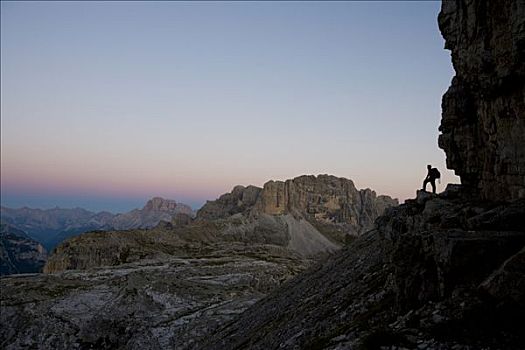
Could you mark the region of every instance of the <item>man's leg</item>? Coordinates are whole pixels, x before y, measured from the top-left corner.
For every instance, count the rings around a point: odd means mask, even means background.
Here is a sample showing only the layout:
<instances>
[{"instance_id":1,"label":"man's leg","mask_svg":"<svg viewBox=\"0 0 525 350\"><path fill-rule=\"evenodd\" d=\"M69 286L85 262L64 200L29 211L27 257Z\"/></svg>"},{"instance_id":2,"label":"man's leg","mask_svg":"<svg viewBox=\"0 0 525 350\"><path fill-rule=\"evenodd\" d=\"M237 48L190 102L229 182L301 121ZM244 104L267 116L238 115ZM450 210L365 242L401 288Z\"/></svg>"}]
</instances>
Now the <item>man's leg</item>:
<instances>
[{"instance_id":1,"label":"man's leg","mask_svg":"<svg viewBox=\"0 0 525 350\"><path fill-rule=\"evenodd\" d=\"M436 192L436 188L435 179L433 179L429 182L431 182L432 190L435 195Z\"/></svg>"},{"instance_id":2,"label":"man's leg","mask_svg":"<svg viewBox=\"0 0 525 350\"><path fill-rule=\"evenodd\" d=\"M425 191L426 191L426 187L429 181L428 179L425 179L423 183L423 185L422 190Z\"/></svg>"}]
</instances>

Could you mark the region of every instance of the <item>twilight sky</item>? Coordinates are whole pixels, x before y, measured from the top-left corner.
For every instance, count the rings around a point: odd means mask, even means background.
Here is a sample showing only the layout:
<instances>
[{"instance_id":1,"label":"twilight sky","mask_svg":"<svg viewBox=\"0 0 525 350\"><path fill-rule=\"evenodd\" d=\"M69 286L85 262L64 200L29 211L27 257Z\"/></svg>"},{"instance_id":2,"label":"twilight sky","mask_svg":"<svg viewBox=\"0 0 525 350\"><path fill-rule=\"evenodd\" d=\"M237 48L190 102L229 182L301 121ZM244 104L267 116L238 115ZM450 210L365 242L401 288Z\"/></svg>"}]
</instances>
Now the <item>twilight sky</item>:
<instances>
[{"instance_id":1,"label":"twilight sky","mask_svg":"<svg viewBox=\"0 0 525 350\"><path fill-rule=\"evenodd\" d=\"M213 199L238 184L262 186L269 179L282 180L304 174L326 173L353 179L358 188L370 187L379 193L406 199L414 196L426 173L426 163L440 168L444 183L460 181L445 166L445 155L437 146L441 98L454 73L437 26L438 2L36 2L1 2L1 203L13 207L83 207L93 210L123 211L142 206L147 198L161 195L199 207L207 199Z\"/></svg>"}]
</instances>

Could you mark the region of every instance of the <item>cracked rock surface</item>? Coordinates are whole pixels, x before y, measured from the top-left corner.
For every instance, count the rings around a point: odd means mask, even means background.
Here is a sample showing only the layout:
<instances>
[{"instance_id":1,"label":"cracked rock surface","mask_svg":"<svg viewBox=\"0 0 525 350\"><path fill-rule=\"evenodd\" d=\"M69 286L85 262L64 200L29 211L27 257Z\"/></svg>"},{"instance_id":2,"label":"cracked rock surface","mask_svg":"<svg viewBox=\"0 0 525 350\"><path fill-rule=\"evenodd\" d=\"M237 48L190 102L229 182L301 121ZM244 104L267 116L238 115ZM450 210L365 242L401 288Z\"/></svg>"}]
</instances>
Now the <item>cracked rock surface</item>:
<instances>
[{"instance_id":1,"label":"cracked rock surface","mask_svg":"<svg viewBox=\"0 0 525 350\"><path fill-rule=\"evenodd\" d=\"M42 349L157 349L166 348L189 349L199 340L250 306L289 277L303 270L308 263L303 259L268 250L262 255L263 246L257 251L238 247L230 247L226 251L182 257L166 257L141 260L109 267L92 268L51 274L14 275L0 279L1 286L0 345L3 349L37 348Z\"/></svg>"}]
</instances>

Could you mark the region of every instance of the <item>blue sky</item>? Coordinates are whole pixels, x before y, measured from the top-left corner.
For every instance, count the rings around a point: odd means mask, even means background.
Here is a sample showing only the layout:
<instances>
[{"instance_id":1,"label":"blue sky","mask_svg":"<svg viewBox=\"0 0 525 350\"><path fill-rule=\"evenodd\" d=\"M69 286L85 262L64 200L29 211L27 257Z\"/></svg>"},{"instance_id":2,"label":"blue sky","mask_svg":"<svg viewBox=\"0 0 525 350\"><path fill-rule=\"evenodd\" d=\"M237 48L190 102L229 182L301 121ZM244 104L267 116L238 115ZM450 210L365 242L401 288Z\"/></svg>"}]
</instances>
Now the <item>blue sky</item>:
<instances>
[{"instance_id":1,"label":"blue sky","mask_svg":"<svg viewBox=\"0 0 525 350\"><path fill-rule=\"evenodd\" d=\"M328 173L353 179L357 186L404 199L413 196L425 175L427 162L440 167L446 183L459 181L445 167L444 154L437 146L441 98L453 75L449 52L443 49L443 40L436 25L440 2L2 2L1 24L2 206L70 207L82 206L95 210L125 211L141 205L148 197L161 196L183 201L196 207L239 184L261 185L269 179L285 179L304 174Z\"/></svg>"}]
</instances>

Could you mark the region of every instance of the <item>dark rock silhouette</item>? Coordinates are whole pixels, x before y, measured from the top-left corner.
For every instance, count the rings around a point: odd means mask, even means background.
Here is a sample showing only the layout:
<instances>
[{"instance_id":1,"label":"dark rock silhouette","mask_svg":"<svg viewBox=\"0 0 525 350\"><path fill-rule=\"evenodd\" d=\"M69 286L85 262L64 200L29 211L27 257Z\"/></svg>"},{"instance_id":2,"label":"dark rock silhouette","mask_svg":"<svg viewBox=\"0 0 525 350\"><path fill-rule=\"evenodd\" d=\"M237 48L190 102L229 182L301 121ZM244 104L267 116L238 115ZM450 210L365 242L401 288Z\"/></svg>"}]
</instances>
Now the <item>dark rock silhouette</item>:
<instances>
[{"instance_id":1,"label":"dark rock silhouette","mask_svg":"<svg viewBox=\"0 0 525 350\"><path fill-rule=\"evenodd\" d=\"M439 16L439 26L446 41L445 47L451 50L452 60L456 74L449 89L443 97L439 144L445 151L447 156L447 166L455 171L461 178L462 183L478 190L483 198L499 200L509 200L525 197L525 16L525 2L517 0L463 1L443 1L442 10Z\"/></svg>"}]
</instances>

